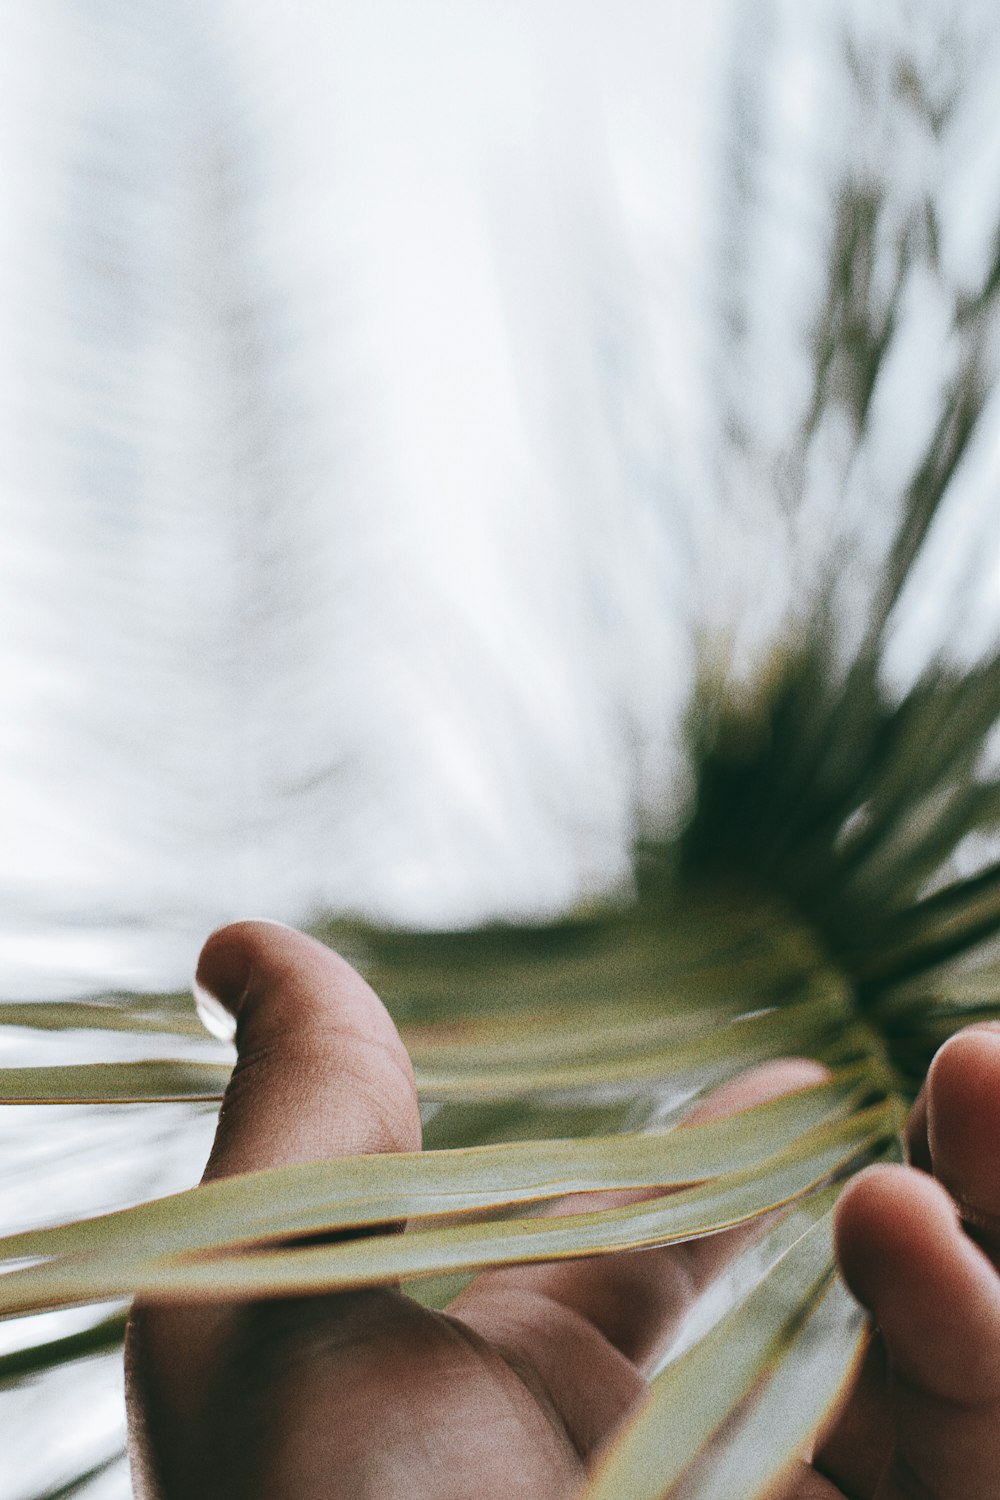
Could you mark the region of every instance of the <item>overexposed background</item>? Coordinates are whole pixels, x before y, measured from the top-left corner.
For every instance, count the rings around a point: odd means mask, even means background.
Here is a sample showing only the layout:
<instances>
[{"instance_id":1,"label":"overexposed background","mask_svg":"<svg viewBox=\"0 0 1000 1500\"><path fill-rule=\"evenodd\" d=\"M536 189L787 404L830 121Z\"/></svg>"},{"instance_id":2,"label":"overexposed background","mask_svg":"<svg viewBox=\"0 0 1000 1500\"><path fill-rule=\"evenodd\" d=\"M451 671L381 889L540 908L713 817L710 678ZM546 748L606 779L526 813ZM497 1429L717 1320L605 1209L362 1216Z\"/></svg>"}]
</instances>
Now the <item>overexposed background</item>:
<instances>
[{"instance_id":1,"label":"overexposed background","mask_svg":"<svg viewBox=\"0 0 1000 1500\"><path fill-rule=\"evenodd\" d=\"M993 4L764 0L421 1L219 0L2 0L0 31L0 994L14 999L184 985L206 931L233 916L357 912L399 924L461 926L498 915L540 917L626 888L636 832L679 827L691 795L684 727L703 641L714 643L738 696L807 617L825 568L836 558L841 652L849 656L899 505L974 337L985 412L893 624L886 686L900 693L934 653L969 662L994 647L1000 626L1000 338L962 323L962 307L989 275L1000 225L1000 24ZM12 1109L0 1121L10 1226L190 1180L209 1123L150 1109L125 1143L118 1118ZM100 1361L0 1397L2 1500L38 1495L113 1449L121 1419L116 1370ZM885 325L889 351L861 425L834 381L815 407L818 338L837 239L868 214L875 229L857 254L859 316ZM93 1500L125 1494L118 1468L78 1492Z\"/></svg>"}]
</instances>

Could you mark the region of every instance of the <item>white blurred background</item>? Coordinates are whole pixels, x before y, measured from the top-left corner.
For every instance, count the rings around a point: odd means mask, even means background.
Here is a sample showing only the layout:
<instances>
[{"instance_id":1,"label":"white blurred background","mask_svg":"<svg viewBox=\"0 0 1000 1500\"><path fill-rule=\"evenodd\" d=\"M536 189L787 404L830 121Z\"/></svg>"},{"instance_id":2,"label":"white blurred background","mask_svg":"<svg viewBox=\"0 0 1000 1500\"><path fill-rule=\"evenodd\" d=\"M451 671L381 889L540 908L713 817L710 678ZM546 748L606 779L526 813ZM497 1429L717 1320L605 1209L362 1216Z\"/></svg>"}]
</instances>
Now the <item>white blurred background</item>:
<instances>
[{"instance_id":1,"label":"white blurred background","mask_svg":"<svg viewBox=\"0 0 1000 1500\"><path fill-rule=\"evenodd\" d=\"M636 831L677 828L691 795L684 729L702 643L715 643L737 695L806 619L831 556L843 581L842 650L850 652L901 501L972 339L960 311L989 274L1000 224L1000 22L993 4L628 0L421 0L240 0L1 0L0 47L0 995L15 999L183 986L206 931L232 916L353 912L404 925L460 926L498 915L539 917L626 887ZM886 685L900 693L934 653L968 662L994 646L1000 625L1000 343L993 325L974 334L986 409L893 624ZM10 1225L187 1181L211 1123L149 1111L127 1144L113 1119L12 1109L0 1119ZM0 1500L57 1493L116 1500L128 1492L120 1466L76 1490L54 1489L115 1448L121 1416L114 1362L91 1363L0 1398ZM860 427L834 387L815 408L817 340L844 203L875 205L870 255L858 271L868 317L885 322L890 348Z\"/></svg>"}]
</instances>

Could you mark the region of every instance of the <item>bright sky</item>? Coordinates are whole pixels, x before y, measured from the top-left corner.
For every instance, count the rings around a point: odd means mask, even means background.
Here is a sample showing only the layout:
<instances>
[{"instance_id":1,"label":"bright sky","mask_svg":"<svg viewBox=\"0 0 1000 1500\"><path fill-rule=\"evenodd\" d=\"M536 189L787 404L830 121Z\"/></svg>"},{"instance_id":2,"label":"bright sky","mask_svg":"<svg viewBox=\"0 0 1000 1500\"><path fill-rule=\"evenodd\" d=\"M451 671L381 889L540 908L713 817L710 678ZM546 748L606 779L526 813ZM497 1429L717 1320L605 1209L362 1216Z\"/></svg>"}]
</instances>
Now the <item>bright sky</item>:
<instances>
[{"instance_id":1,"label":"bright sky","mask_svg":"<svg viewBox=\"0 0 1000 1500\"><path fill-rule=\"evenodd\" d=\"M72 0L0 1L0 995L68 994L96 986L183 986L206 931L236 915L304 919L326 906L419 925L553 912L626 879L637 804L667 827L682 818L689 789L679 725L694 679L692 621L732 639L734 673L746 679L804 609L818 569L853 528L870 541L849 564L864 578L962 353L953 308L984 277L1000 216L997 20L995 4L848 0L614 0L178 0L81 7ZM886 241L926 197L939 212L938 264L909 276L894 344L860 452L834 410L823 416L802 480L797 524L781 508L790 445L805 410L835 190L849 176L884 192ZM939 646L965 661L990 647L1000 624L1000 339L983 347L984 384L995 393L896 620L886 677L898 693ZM189 1119L190 1139L149 1111L125 1141L119 1121L8 1111L6 1216L65 1215L188 1180L211 1118ZM103 1457L121 1426L120 1372L96 1361L83 1391L74 1372L5 1395L8 1435L0 1500ZM887 104L902 59L930 94L959 100L938 141L916 110ZM867 65L874 102L865 116L842 61L845 29ZM123 1500L128 1482L121 1468L88 1489L88 1500Z\"/></svg>"},{"instance_id":2,"label":"bright sky","mask_svg":"<svg viewBox=\"0 0 1000 1500\"><path fill-rule=\"evenodd\" d=\"M970 74L947 162L898 111L864 142L837 50L844 24L862 35L875 72L902 47L921 63L920 23L823 6L627 3L286 3L142 4L93 12L51 4L0 7L0 215L0 675L0 876L11 987L71 985L113 971L126 983L179 981L207 927L247 912L296 920L326 905L408 922L461 924L499 913L551 912L625 878L637 802L676 822L687 790L678 727L693 677L690 621L737 630L736 669L747 674L802 604L801 585L831 548L831 518L898 491L935 419L954 344L949 297L978 277L1000 211L991 67ZM899 353L879 391L872 440L851 464L835 422L824 430L806 492L796 575L774 479L803 406L834 184L864 151L904 208L928 185L945 209L942 277L911 285ZM973 542L1000 460L992 421L950 500L927 577L901 615L889 671L901 686L961 613L960 651L980 651L1000 617L1000 528ZM745 324L738 348L724 344L724 312L738 302ZM748 458L726 445L733 413L753 435Z\"/></svg>"}]
</instances>

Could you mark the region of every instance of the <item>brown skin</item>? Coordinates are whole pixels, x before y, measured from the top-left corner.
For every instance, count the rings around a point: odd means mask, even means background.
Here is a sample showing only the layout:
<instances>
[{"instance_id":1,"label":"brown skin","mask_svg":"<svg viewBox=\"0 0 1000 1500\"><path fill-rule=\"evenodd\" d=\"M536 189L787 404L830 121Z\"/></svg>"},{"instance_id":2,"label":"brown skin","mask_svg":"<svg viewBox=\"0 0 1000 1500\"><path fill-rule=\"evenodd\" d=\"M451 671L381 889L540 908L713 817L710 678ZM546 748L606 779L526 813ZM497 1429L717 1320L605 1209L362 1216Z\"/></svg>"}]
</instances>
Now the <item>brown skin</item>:
<instances>
[{"instance_id":1,"label":"brown skin","mask_svg":"<svg viewBox=\"0 0 1000 1500\"><path fill-rule=\"evenodd\" d=\"M690 1303L746 1238L744 1231L654 1251L484 1273L443 1314L427 1311L395 1289L210 1308L142 1304L131 1315L127 1357L134 1476L139 1500L555 1500L578 1493L592 1459L644 1393L648 1372ZM846 1277L881 1329L857 1389L813 1463L790 1475L782 1495L810 1500L996 1500L1000 1486L1000 1027L966 1031L939 1052L911 1124L911 1167L870 1168L845 1191L838 1216L839 1253ZM198 980L237 1015L239 1060L225 1099L205 1178L330 1156L420 1148L420 1128L411 1063L386 1010L364 982L340 957L302 935L271 923L240 923L212 934L200 957ZM758 1067L709 1097L692 1118L719 1117L815 1081L823 1071L801 1059Z\"/></svg>"}]
</instances>

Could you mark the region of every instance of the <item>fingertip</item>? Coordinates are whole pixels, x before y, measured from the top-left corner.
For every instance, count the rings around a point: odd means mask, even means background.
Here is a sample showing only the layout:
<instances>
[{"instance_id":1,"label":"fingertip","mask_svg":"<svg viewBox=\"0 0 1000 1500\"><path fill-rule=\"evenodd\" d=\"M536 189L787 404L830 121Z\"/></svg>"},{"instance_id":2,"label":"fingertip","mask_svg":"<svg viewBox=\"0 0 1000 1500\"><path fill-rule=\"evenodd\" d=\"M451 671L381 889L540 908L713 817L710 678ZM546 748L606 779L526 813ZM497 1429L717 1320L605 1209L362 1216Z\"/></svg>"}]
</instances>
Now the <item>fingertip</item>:
<instances>
[{"instance_id":1,"label":"fingertip","mask_svg":"<svg viewBox=\"0 0 1000 1500\"><path fill-rule=\"evenodd\" d=\"M846 1281L871 1312L890 1359L895 1455L877 1494L993 1494L996 1471L1000 1375L1000 1282L991 1263L961 1225L970 1183L980 1192L996 1172L995 1130L1000 1117L1000 1028L992 1026L960 1032L938 1051L907 1125L906 1139L911 1166L883 1165L870 1168L846 1186L836 1216L836 1249Z\"/></svg>"},{"instance_id":2,"label":"fingertip","mask_svg":"<svg viewBox=\"0 0 1000 1500\"><path fill-rule=\"evenodd\" d=\"M883 1334L895 1365L912 1384L939 1398L963 1402L1000 1387L996 1350L1000 1331L1000 1292L992 1266L962 1230L956 1204L938 1182L919 1171L902 1165L880 1164L866 1169L847 1185L838 1204L835 1223L836 1251L845 1280L856 1297L869 1309Z\"/></svg>"},{"instance_id":3,"label":"fingertip","mask_svg":"<svg viewBox=\"0 0 1000 1500\"><path fill-rule=\"evenodd\" d=\"M199 1017L210 1034L229 1043L235 1039L238 1019L255 967L270 938L278 934L290 934L293 940L311 941L285 924L268 919L245 919L218 927L206 939L200 952L192 984L192 991Z\"/></svg>"},{"instance_id":4,"label":"fingertip","mask_svg":"<svg viewBox=\"0 0 1000 1500\"><path fill-rule=\"evenodd\" d=\"M419 1150L420 1120L412 1062L388 1012L361 976L339 955L315 939L277 922L254 920L228 924L212 933L201 950L194 987L206 1024L218 1035L232 1036L235 1025L238 1058L223 1104L207 1175L220 1175L318 1157L390 1150Z\"/></svg>"},{"instance_id":5,"label":"fingertip","mask_svg":"<svg viewBox=\"0 0 1000 1500\"><path fill-rule=\"evenodd\" d=\"M1000 1124L1000 1027L992 1024L959 1031L941 1046L932 1061L927 1079L928 1123L932 1155L935 1151L942 1125L949 1126L968 1115L985 1111L992 1117L994 1123Z\"/></svg>"},{"instance_id":6,"label":"fingertip","mask_svg":"<svg viewBox=\"0 0 1000 1500\"><path fill-rule=\"evenodd\" d=\"M249 973L250 961L248 952L239 942L233 940L233 930L248 924L226 924L214 930L205 941L199 955L192 983L192 992L200 1019L211 1035L229 1043L235 1038L237 1016Z\"/></svg>"},{"instance_id":7,"label":"fingertip","mask_svg":"<svg viewBox=\"0 0 1000 1500\"><path fill-rule=\"evenodd\" d=\"M257 918L227 923L213 930L203 944L198 959L193 983L196 990L235 1017L238 1013L256 962L277 942L295 947L315 942L304 934L289 926L271 919Z\"/></svg>"},{"instance_id":8,"label":"fingertip","mask_svg":"<svg viewBox=\"0 0 1000 1500\"><path fill-rule=\"evenodd\" d=\"M957 1225L957 1208L939 1183L909 1167L893 1163L878 1163L864 1169L849 1181L839 1197L835 1213L835 1247L844 1277L855 1296L871 1309L876 1300L884 1272L898 1255L919 1256L929 1233L932 1237Z\"/></svg>"},{"instance_id":9,"label":"fingertip","mask_svg":"<svg viewBox=\"0 0 1000 1500\"><path fill-rule=\"evenodd\" d=\"M980 1048L977 1038L991 1036L1000 1042L1000 1023L990 1021L972 1024L948 1039L936 1053L907 1121L904 1135L908 1162L929 1175L936 1170L932 1154L930 1135L929 1100L932 1087L938 1098L939 1131L942 1116L952 1099L957 1103L959 1113L968 1112L969 1099L966 1088L966 1075L971 1058L973 1074L980 1072L983 1058L996 1055L995 1046L988 1039L984 1048ZM995 1073L992 1089L987 1090L1000 1099L1000 1076Z\"/></svg>"},{"instance_id":10,"label":"fingertip","mask_svg":"<svg viewBox=\"0 0 1000 1500\"><path fill-rule=\"evenodd\" d=\"M932 1062L927 1085L927 1131L933 1169L962 1207L965 1218L980 1227L1000 1247L1000 1158L996 1149L1000 1134L1000 1028L990 1026L959 1032L940 1049Z\"/></svg>"},{"instance_id":11,"label":"fingertip","mask_svg":"<svg viewBox=\"0 0 1000 1500\"><path fill-rule=\"evenodd\" d=\"M1000 1023L988 1022L967 1027L957 1032L945 1041L935 1054L928 1071L928 1087L931 1094L963 1089L970 1080L974 1082L982 1078L993 1082L1000 1065Z\"/></svg>"},{"instance_id":12,"label":"fingertip","mask_svg":"<svg viewBox=\"0 0 1000 1500\"><path fill-rule=\"evenodd\" d=\"M362 977L339 953L303 932L279 922L266 919L248 919L217 928L204 943L196 969L193 989L214 1017L228 1014L230 1036L234 1022L241 1033L246 1029L260 1032L296 1031L316 1026L352 1031L406 1055L395 1026L381 1002Z\"/></svg>"}]
</instances>

